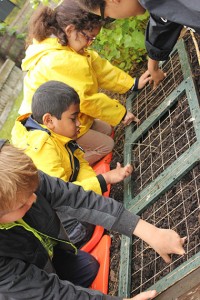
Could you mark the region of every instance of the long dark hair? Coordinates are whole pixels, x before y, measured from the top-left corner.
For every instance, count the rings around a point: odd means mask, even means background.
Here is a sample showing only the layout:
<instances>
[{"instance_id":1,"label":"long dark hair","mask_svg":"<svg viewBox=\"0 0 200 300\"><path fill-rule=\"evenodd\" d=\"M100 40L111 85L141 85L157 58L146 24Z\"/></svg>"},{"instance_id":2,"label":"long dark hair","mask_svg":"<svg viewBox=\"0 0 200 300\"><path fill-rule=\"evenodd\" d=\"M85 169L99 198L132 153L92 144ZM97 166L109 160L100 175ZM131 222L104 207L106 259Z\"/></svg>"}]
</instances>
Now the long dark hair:
<instances>
[{"instance_id":1,"label":"long dark hair","mask_svg":"<svg viewBox=\"0 0 200 300\"><path fill-rule=\"evenodd\" d=\"M40 42L47 38L53 34L57 37L60 44L66 46L68 42L66 34L64 30L70 24L74 24L76 31L87 30L91 31L95 28L99 28L102 25L100 17L91 13L87 12L80 8L77 2L73 0L64 0L61 4L54 9L46 6L37 9L37 10L33 15L30 21L29 26L28 36L26 42L27 46L32 43L33 38Z\"/></svg>"}]
</instances>

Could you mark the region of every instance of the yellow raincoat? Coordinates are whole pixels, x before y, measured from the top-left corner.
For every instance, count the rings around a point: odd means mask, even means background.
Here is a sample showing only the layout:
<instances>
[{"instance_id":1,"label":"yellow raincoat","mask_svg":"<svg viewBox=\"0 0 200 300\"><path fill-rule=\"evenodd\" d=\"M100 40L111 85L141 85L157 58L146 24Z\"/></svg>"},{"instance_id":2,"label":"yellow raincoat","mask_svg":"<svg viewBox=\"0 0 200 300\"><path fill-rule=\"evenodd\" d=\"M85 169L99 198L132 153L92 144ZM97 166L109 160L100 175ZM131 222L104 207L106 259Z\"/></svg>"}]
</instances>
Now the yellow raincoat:
<instances>
[{"instance_id":1,"label":"yellow raincoat","mask_svg":"<svg viewBox=\"0 0 200 300\"><path fill-rule=\"evenodd\" d=\"M69 47L60 45L56 38L52 37L39 42L33 40L33 44L28 47L25 58L22 63L22 67L23 71L27 71L24 81L24 98L19 113L23 114L31 112L31 105L32 97L36 89L42 84L50 80L55 80L63 82L74 88L80 96L80 119L81 125L79 137L88 131L92 124L94 119L99 119L108 123L113 126L119 124L126 112L125 107L119 103L117 99L112 99L103 93L98 93L98 89L101 88L122 94L128 91L134 84L134 79L126 73L108 62L107 60L103 59L94 51L86 49L83 55L79 54Z\"/></svg>"},{"instance_id":2,"label":"yellow raincoat","mask_svg":"<svg viewBox=\"0 0 200 300\"><path fill-rule=\"evenodd\" d=\"M39 124L30 117L30 113L25 115L20 116L16 121L12 131L12 142L15 146L24 150L27 155L31 157L38 169L41 170L49 175L63 179L65 181L71 181L70 179L75 171L74 156L78 159L80 165L78 174L75 181L72 183L82 186L86 190L92 190L99 194L102 194L102 190L100 182L94 171L84 158L84 153L82 149L77 147L73 154L68 145L72 140L68 138L55 133L51 131L45 126ZM28 119L30 123L26 123Z\"/></svg>"}]
</instances>

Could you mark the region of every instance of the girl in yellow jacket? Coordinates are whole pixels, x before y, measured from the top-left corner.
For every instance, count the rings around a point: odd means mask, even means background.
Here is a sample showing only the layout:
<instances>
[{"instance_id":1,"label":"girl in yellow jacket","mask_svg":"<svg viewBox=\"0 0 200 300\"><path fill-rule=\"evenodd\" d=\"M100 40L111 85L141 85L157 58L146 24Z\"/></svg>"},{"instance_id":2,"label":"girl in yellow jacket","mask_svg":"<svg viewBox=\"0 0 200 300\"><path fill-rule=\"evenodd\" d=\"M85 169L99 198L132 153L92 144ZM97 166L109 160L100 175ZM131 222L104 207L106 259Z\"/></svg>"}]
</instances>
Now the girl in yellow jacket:
<instances>
[{"instance_id":1,"label":"girl in yellow jacket","mask_svg":"<svg viewBox=\"0 0 200 300\"><path fill-rule=\"evenodd\" d=\"M96 52L86 49L89 44L93 41L100 30L101 26L101 22L99 17L81 10L76 3L76 1L66 0L54 10L48 7L41 8L34 14L30 23L28 39L31 43L27 49L25 58L22 63L22 69L27 72L24 81L24 99L21 107L18 113L22 114L31 112L31 105L32 97L35 91L41 84L50 80L57 80L65 83L73 87L79 95L80 99L80 114L79 119L81 123L80 131L77 142L85 151L85 157L91 165L100 159L108 153L112 151L114 144L110 135L112 131L112 127L122 122L127 126L133 121L139 122L137 118L115 99L112 99L105 94L98 92L99 88L105 89L122 94L131 89L141 89L149 80L148 72L144 74L137 80L100 57Z\"/></svg>"}]
</instances>

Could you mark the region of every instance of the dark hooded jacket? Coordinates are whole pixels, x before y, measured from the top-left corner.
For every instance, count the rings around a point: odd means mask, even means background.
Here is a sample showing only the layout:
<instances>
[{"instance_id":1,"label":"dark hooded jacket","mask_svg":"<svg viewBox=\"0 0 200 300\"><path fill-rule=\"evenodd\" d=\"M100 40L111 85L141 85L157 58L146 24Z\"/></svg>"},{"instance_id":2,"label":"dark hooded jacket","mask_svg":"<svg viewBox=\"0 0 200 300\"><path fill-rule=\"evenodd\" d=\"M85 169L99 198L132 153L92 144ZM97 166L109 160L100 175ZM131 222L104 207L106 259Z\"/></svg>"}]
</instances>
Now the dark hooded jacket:
<instances>
[{"instance_id":1,"label":"dark hooded jacket","mask_svg":"<svg viewBox=\"0 0 200 300\"><path fill-rule=\"evenodd\" d=\"M167 59L178 39L181 31L184 25L185 26L193 29L200 34L200 4L199 0L158 0L160 1L152 0L139 0L140 4L149 11L150 17L146 32L146 47L148 54L148 56L154 60L161 61Z\"/></svg>"},{"instance_id":2,"label":"dark hooded jacket","mask_svg":"<svg viewBox=\"0 0 200 300\"><path fill-rule=\"evenodd\" d=\"M54 272L54 269L47 251L33 232L14 222L9 224L0 224L0 299L7 299L12 300L16 299L25 300L30 299L45 300L62 300L66 299L75 300L100 300L123 299L120 297L112 297L93 290L77 287L67 281L60 280ZM86 221L92 224L104 226L107 230L114 230L131 237L139 218L126 210L122 204L110 198L105 198L91 191L85 192L81 187L49 176L40 172L40 182L39 187L36 192L37 200L22 219L35 231L49 237L56 242L56 246L66 250L71 255L76 255L76 247L70 243L67 235L56 213L57 208L81 221Z\"/></svg>"}]
</instances>

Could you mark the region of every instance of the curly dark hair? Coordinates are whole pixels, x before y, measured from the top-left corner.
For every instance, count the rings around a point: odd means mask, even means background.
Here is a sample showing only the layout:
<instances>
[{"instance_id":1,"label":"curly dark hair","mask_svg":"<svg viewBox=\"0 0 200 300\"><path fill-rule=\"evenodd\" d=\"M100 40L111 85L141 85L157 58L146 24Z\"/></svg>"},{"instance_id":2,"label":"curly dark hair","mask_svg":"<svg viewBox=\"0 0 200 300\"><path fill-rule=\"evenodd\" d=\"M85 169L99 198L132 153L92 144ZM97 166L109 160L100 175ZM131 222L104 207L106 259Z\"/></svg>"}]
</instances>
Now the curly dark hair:
<instances>
[{"instance_id":1,"label":"curly dark hair","mask_svg":"<svg viewBox=\"0 0 200 300\"><path fill-rule=\"evenodd\" d=\"M32 43L33 38L40 42L47 38L52 34L56 36L58 40L61 45L66 46L68 42L66 34L64 30L70 24L74 24L76 31L87 30L92 31L93 29L98 28L102 26L102 22L100 17L84 10L80 8L79 4L75 1L69 0L64 0L61 4L54 9L44 6L38 9L33 15L30 21L29 26L28 37L26 42L27 46Z\"/></svg>"}]
</instances>

